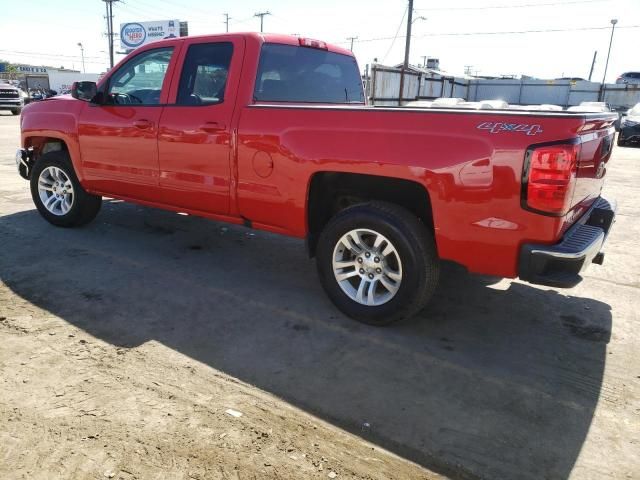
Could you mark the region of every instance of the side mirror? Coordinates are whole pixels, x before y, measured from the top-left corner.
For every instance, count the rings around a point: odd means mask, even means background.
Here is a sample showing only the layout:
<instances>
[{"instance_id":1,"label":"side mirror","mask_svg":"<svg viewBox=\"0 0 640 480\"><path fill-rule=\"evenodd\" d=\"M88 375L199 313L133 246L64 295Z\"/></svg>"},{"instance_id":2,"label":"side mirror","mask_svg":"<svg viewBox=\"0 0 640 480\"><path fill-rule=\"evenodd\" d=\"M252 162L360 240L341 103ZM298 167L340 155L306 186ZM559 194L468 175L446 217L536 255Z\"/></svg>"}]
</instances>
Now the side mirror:
<instances>
[{"instance_id":1,"label":"side mirror","mask_svg":"<svg viewBox=\"0 0 640 480\"><path fill-rule=\"evenodd\" d=\"M93 101L96 96L98 92L96 83L89 81L82 81L80 82L74 82L71 89L71 96L76 99L89 102Z\"/></svg>"}]
</instances>

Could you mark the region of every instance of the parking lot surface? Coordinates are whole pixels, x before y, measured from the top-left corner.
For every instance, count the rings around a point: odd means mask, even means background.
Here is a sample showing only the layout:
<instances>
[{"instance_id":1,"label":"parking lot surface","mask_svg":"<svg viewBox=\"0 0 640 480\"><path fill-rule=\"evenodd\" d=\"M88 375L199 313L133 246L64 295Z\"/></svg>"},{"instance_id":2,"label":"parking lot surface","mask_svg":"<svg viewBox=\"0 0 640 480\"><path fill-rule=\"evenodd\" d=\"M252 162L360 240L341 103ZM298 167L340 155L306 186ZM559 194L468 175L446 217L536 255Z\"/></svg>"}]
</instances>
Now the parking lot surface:
<instances>
[{"instance_id":1,"label":"parking lot surface","mask_svg":"<svg viewBox=\"0 0 640 480\"><path fill-rule=\"evenodd\" d=\"M301 242L266 233L108 200L95 222L82 229L62 230L45 223L32 204L27 183L16 175L13 154L19 143L18 117L0 116L0 478L378 478L597 479L640 478L640 329L640 149L616 148L612 157L604 194L618 200L619 213L608 242L604 266L591 266L581 284L567 291L472 275L446 265L435 299L416 319L379 330L342 317L324 295Z\"/></svg>"}]
</instances>

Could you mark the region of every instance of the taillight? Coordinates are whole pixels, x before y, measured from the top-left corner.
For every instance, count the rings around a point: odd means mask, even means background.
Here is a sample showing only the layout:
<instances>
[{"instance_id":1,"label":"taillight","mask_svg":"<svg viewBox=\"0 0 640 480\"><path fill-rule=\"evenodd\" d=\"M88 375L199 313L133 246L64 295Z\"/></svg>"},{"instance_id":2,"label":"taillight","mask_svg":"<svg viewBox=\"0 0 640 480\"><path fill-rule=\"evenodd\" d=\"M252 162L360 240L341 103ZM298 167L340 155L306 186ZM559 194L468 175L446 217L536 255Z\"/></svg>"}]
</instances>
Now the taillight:
<instances>
[{"instance_id":1,"label":"taillight","mask_svg":"<svg viewBox=\"0 0 640 480\"><path fill-rule=\"evenodd\" d=\"M328 46L326 42L318 40L307 38L301 38L303 37L299 38L299 45L304 47L315 48L319 49L328 50Z\"/></svg>"},{"instance_id":2,"label":"taillight","mask_svg":"<svg viewBox=\"0 0 640 480\"><path fill-rule=\"evenodd\" d=\"M526 206L531 209L543 213L560 216L565 215L570 208L575 184L580 144L568 144L566 145L552 145L536 147L528 152L528 164L525 177L526 187Z\"/></svg>"}]
</instances>

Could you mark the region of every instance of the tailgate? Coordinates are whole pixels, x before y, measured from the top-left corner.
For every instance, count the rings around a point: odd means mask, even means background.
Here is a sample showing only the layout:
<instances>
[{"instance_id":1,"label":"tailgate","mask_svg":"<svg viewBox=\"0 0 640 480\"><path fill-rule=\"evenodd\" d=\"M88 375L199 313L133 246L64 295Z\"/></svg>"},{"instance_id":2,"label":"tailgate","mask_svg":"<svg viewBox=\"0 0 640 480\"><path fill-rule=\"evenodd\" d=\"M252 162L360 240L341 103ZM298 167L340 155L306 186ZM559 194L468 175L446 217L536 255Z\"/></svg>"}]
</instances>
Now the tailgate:
<instances>
[{"instance_id":1,"label":"tailgate","mask_svg":"<svg viewBox=\"0 0 640 480\"><path fill-rule=\"evenodd\" d=\"M615 131L613 125L614 117L608 114L603 118L587 120L580 130L579 136L581 145L577 163L576 181L571 203L571 209L569 213L569 218L577 218L589 208L600 195L612 151Z\"/></svg>"}]
</instances>

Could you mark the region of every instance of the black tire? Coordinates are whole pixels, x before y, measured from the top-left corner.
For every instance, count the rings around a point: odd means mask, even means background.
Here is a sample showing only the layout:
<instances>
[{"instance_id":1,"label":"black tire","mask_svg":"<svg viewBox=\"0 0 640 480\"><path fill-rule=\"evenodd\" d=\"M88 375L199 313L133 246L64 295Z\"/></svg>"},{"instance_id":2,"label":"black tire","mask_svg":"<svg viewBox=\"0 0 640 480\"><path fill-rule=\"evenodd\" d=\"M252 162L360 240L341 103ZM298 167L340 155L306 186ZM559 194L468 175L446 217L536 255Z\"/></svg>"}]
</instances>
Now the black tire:
<instances>
[{"instance_id":1,"label":"black tire","mask_svg":"<svg viewBox=\"0 0 640 480\"><path fill-rule=\"evenodd\" d=\"M417 216L398 205L377 201L355 205L341 211L330 220L320 235L316 252L317 256L317 266L321 282L326 292L337 308L351 318L370 325L384 326L415 315L425 306L432 296L437 286L439 277L439 260L433 235ZM399 255L402 265L402 278L399 288L393 297L385 303L375 306L364 305L349 297L340 286L334 274L333 267L334 250L343 235L354 229L368 229L383 235L392 243ZM358 277L354 277L354 281L359 282Z\"/></svg>"},{"instance_id":2,"label":"black tire","mask_svg":"<svg viewBox=\"0 0 640 480\"><path fill-rule=\"evenodd\" d=\"M21 112L21 108L17 108L15 109L11 109L11 114L15 116L20 114Z\"/></svg>"},{"instance_id":3,"label":"black tire","mask_svg":"<svg viewBox=\"0 0 640 480\"><path fill-rule=\"evenodd\" d=\"M31 174L30 183L32 198L36 207L41 215L49 222L54 225L67 228L82 226L92 221L96 216L101 208L102 198L88 193L83 189L76 175L71 161L67 152L61 151L56 151L44 154L37 161ZM72 205L68 212L63 215L56 215L52 213L46 208L41 199L38 188L38 182L42 171L51 166L61 169L71 182L73 186L74 193L74 197Z\"/></svg>"},{"instance_id":4,"label":"black tire","mask_svg":"<svg viewBox=\"0 0 640 480\"><path fill-rule=\"evenodd\" d=\"M626 145L626 143L622 137L621 134L618 134L617 142L617 146L621 147L625 147Z\"/></svg>"}]
</instances>

